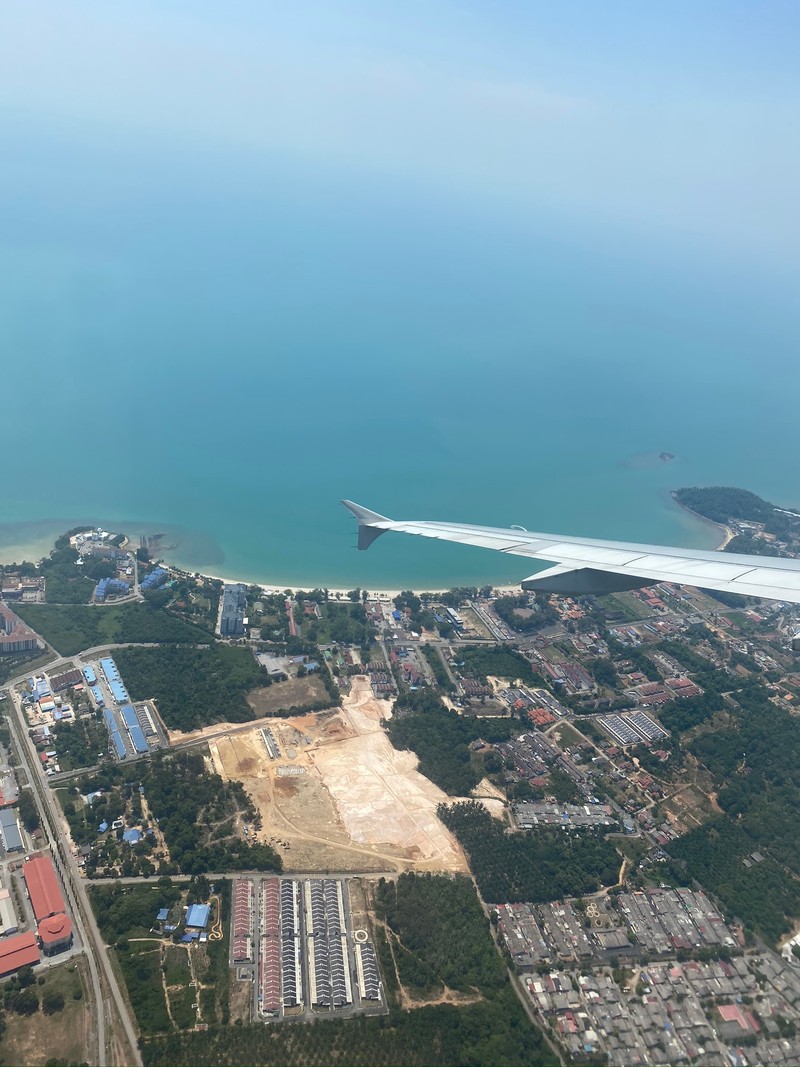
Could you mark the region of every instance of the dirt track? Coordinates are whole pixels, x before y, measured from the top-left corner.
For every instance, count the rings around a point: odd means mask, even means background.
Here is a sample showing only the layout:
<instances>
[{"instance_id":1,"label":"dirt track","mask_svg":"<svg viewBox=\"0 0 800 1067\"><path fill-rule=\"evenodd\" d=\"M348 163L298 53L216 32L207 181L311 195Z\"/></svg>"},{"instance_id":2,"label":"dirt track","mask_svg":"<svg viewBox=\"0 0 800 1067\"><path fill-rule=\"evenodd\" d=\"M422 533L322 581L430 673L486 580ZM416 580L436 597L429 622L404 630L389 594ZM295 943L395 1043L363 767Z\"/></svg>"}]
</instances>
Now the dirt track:
<instances>
[{"instance_id":1,"label":"dirt track","mask_svg":"<svg viewBox=\"0 0 800 1067\"><path fill-rule=\"evenodd\" d=\"M300 869L331 869L361 871L403 869L467 871L466 861L458 844L436 817L436 806L448 797L418 772L414 754L394 750L379 721L391 715L391 703L374 698L367 678L356 678L340 712L311 714L287 720L270 720L268 724L280 748L281 759L270 760L258 727L209 738L209 750L216 769L223 777L241 780L264 820L258 838L277 845L287 866Z\"/></svg>"}]
</instances>

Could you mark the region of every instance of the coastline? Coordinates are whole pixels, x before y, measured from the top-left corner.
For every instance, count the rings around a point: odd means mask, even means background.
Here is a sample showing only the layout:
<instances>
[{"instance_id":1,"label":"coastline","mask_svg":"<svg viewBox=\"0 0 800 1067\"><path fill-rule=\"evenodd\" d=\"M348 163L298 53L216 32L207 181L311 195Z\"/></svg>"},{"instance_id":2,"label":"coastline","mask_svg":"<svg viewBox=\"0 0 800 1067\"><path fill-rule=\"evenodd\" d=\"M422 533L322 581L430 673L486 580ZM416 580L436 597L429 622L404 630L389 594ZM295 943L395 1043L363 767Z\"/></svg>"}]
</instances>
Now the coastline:
<instances>
[{"instance_id":1,"label":"coastline","mask_svg":"<svg viewBox=\"0 0 800 1067\"><path fill-rule=\"evenodd\" d=\"M724 551L728 544L733 540L736 535L734 530L728 526L717 522L695 511L678 500L676 495L676 491L672 490L670 495L675 504L680 508L705 524L713 527L722 534L722 539L715 549L715 551Z\"/></svg>"},{"instance_id":2,"label":"coastline","mask_svg":"<svg viewBox=\"0 0 800 1067\"><path fill-rule=\"evenodd\" d=\"M341 587L322 587L312 584L298 585L274 583L270 584L242 581L245 585L258 587L266 595L279 595L289 591L294 594L299 591L309 591L320 588L325 588L334 597L346 598L348 592L352 592L352 587L349 589ZM240 579L224 577L204 572L189 572L166 562L165 566L174 571L192 576L198 575L202 578L222 582L226 584L236 584ZM403 590L397 589L366 589L369 599L391 600L400 595ZM520 585L492 585L492 589L500 593L514 594L520 592ZM449 592L449 588L426 588L413 591L420 593L442 594Z\"/></svg>"},{"instance_id":3,"label":"coastline","mask_svg":"<svg viewBox=\"0 0 800 1067\"><path fill-rule=\"evenodd\" d=\"M164 559L162 564L176 573L204 578L229 584L241 583L247 586L256 586L266 595L283 594L287 589L293 593L325 587L335 599L344 599L353 588L324 586L313 583L282 583L274 580L270 582L259 582L232 576L226 577L208 572L188 569ZM0 548L0 564L19 562L24 559L34 560L38 563L52 547L54 538L49 538L45 552L41 552L48 535L39 535L36 539L26 544L20 543ZM686 506L677 499L675 491L671 491L670 496L677 506L706 525L713 527L722 537L715 550L723 551L735 536L735 531L728 526L716 522ZM370 599L391 601L403 591L398 588L367 589ZM497 593L513 595L519 593L522 579L517 584L491 585ZM437 594L448 592L451 587L420 587L418 592ZM131 544L130 537L124 533L126 546ZM15 559L8 558L10 552L14 552Z\"/></svg>"}]
</instances>

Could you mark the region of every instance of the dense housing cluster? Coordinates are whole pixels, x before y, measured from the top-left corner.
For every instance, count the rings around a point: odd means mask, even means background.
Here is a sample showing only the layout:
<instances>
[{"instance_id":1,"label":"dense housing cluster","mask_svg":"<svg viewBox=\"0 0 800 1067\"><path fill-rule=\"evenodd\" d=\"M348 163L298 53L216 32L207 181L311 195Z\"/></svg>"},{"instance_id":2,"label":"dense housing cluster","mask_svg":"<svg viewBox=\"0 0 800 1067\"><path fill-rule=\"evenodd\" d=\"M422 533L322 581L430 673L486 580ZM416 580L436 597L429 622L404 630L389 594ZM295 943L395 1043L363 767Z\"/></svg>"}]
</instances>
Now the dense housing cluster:
<instances>
[{"instance_id":1,"label":"dense housing cluster","mask_svg":"<svg viewBox=\"0 0 800 1067\"><path fill-rule=\"evenodd\" d=\"M355 942L349 918L346 882L338 879L298 879L270 877L260 879L236 878L233 888L231 962L240 977L253 979L256 1017L266 1020L307 1018L322 1012L382 1010L380 975L375 951L365 932L359 931Z\"/></svg>"}]
</instances>

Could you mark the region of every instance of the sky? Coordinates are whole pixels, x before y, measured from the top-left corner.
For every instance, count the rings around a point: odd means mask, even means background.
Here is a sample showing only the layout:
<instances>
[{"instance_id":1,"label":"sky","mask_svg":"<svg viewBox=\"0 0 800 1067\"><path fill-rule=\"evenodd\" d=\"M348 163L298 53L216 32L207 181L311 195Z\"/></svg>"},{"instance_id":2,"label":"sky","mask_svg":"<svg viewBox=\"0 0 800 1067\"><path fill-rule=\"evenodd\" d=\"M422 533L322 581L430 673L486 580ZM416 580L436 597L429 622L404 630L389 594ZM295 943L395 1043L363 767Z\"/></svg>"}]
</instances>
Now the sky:
<instances>
[{"instance_id":1,"label":"sky","mask_svg":"<svg viewBox=\"0 0 800 1067\"><path fill-rule=\"evenodd\" d=\"M797 65L800 7L795 0L676 0L659 5L623 0L436 0L320 0L226 0L141 0L137 3L78 0L6 0L0 12L0 131L9 147L49 142L131 158L141 182L158 181L158 146L194 167L206 156L243 167L248 161L341 173L379 189L398 182L437 202L458 203L477 213L504 215L524 226L533 215L618 230L782 271L797 267L800 229L795 193L800 185L800 140L795 136L800 78ZM36 151L10 151L6 162L19 188L35 176Z\"/></svg>"}]
</instances>

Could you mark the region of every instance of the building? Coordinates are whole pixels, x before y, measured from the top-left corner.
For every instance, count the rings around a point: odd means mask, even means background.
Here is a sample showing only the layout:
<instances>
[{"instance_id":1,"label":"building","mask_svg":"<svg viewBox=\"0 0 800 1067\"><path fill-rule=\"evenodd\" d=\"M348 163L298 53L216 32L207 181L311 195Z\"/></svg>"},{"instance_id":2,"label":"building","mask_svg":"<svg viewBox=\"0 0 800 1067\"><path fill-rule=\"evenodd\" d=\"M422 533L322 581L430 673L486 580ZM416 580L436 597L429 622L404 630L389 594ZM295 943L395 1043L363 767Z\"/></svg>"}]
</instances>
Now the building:
<instances>
[{"instance_id":1,"label":"building","mask_svg":"<svg viewBox=\"0 0 800 1067\"><path fill-rule=\"evenodd\" d=\"M65 689L83 685L84 679L84 674L80 669L74 668L57 675L51 676L50 680L52 689L55 694Z\"/></svg>"},{"instance_id":2,"label":"building","mask_svg":"<svg viewBox=\"0 0 800 1067\"><path fill-rule=\"evenodd\" d=\"M15 653L36 650L39 646L39 640L35 632L4 604L0 601L0 654Z\"/></svg>"},{"instance_id":3,"label":"building","mask_svg":"<svg viewBox=\"0 0 800 1067\"><path fill-rule=\"evenodd\" d=\"M135 708L129 704L125 704L121 709L121 714L135 752L140 755L148 752L149 747L140 724Z\"/></svg>"},{"instance_id":4,"label":"building","mask_svg":"<svg viewBox=\"0 0 800 1067\"><path fill-rule=\"evenodd\" d=\"M19 825L15 811L10 808L0 809L0 835L4 848L7 853L20 851L24 850L24 846Z\"/></svg>"},{"instance_id":5,"label":"building","mask_svg":"<svg viewBox=\"0 0 800 1067\"><path fill-rule=\"evenodd\" d=\"M244 632L244 620L246 609L246 586L241 583L224 585L219 630L221 636L241 636Z\"/></svg>"},{"instance_id":6,"label":"building","mask_svg":"<svg viewBox=\"0 0 800 1067\"><path fill-rule=\"evenodd\" d=\"M168 572L160 566L156 566L140 583L140 588L143 590L155 589L162 585L168 578Z\"/></svg>"},{"instance_id":7,"label":"building","mask_svg":"<svg viewBox=\"0 0 800 1067\"><path fill-rule=\"evenodd\" d=\"M128 703L130 699L122 680L113 658L109 657L105 657L100 660L100 665L116 704L123 704Z\"/></svg>"},{"instance_id":8,"label":"building","mask_svg":"<svg viewBox=\"0 0 800 1067\"><path fill-rule=\"evenodd\" d=\"M73 924L69 916L63 913L59 913L43 919L38 925L38 933L41 949L45 956L52 956L71 948L73 941Z\"/></svg>"},{"instance_id":9,"label":"building","mask_svg":"<svg viewBox=\"0 0 800 1067\"><path fill-rule=\"evenodd\" d=\"M130 584L126 581L114 578L107 577L100 580L95 587L94 596L96 602L103 602L107 596L119 596L127 594L130 589Z\"/></svg>"},{"instance_id":10,"label":"building","mask_svg":"<svg viewBox=\"0 0 800 1067\"><path fill-rule=\"evenodd\" d=\"M41 852L29 856L23 866L22 872L37 923L50 916L64 913L66 909L64 900L52 861L48 854Z\"/></svg>"},{"instance_id":11,"label":"building","mask_svg":"<svg viewBox=\"0 0 800 1067\"><path fill-rule=\"evenodd\" d=\"M194 904L189 907L187 912L185 925L187 929L192 928L204 929L207 927L210 913L210 906L206 904Z\"/></svg>"},{"instance_id":12,"label":"building","mask_svg":"<svg viewBox=\"0 0 800 1067\"><path fill-rule=\"evenodd\" d=\"M18 922L11 897L8 889L0 889L0 937L4 937L16 933L18 929Z\"/></svg>"},{"instance_id":13,"label":"building","mask_svg":"<svg viewBox=\"0 0 800 1067\"><path fill-rule=\"evenodd\" d=\"M32 966L38 963L40 959L36 936L31 932L25 932L0 941L0 978L13 973L25 966Z\"/></svg>"}]
</instances>

